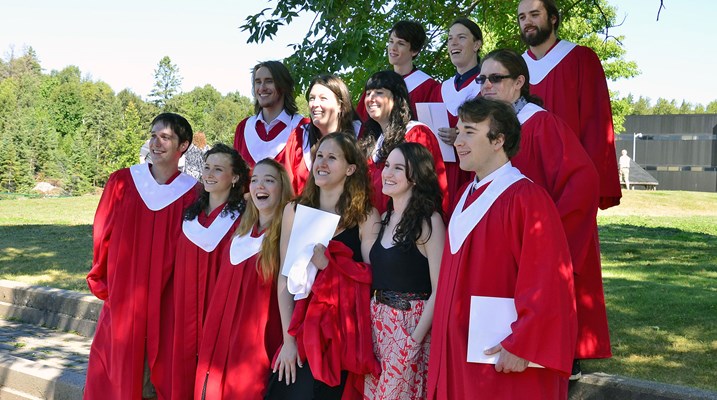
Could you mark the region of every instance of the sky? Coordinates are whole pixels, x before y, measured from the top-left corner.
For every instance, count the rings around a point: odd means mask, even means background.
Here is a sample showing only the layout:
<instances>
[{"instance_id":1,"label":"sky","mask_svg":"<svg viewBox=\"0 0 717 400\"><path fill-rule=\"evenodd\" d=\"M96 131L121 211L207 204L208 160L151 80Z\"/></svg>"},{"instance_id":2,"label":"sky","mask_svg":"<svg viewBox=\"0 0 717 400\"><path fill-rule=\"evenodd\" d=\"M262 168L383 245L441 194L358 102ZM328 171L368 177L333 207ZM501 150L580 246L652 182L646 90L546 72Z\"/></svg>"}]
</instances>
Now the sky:
<instances>
[{"instance_id":1,"label":"sky","mask_svg":"<svg viewBox=\"0 0 717 400\"><path fill-rule=\"evenodd\" d=\"M116 92L128 88L146 99L154 82L154 72L160 59L166 55L178 66L184 92L209 83L222 93L237 91L246 96L251 96L250 69L259 61L284 58L293 53L288 46L304 37L312 18L300 18L289 28L283 28L271 43L247 45L248 33L239 29L246 17L272 4L258 0L136 0L110 1L84 0L0 0L0 56L7 60L12 50L18 55L26 45L34 48L45 71L60 70L69 65L76 65L85 76L108 83ZM656 22L660 0L609 0L610 4L617 5L618 20L624 19L622 26L610 29L610 35L624 35L625 59L637 62L641 74L634 78L609 83L609 87L624 96L630 94L651 98L653 106L658 97L705 104L717 99L717 54L714 50L717 35L713 29L713 16L717 14L717 0L664 0L665 6Z\"/></svg>"}]
</instances>

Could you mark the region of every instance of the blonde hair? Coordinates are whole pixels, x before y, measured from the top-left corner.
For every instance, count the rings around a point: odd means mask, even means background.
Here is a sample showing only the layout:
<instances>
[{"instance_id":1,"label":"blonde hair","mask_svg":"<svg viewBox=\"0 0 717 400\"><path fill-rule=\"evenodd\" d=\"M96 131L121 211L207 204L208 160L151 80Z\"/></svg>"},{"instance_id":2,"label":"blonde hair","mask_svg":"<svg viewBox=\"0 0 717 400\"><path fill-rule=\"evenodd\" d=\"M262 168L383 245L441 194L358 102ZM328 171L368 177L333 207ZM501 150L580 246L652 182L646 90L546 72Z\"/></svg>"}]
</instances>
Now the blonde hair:
<instances>
[{"instance_id":1,"label":"blonde hair","mask_svg":"<svg viewBox=\"0 0 717 400\"><path fill-rule=\"evenodd\" d=\"M280 199L272 215L270 224L265 231L264 236L257 260L257 272L264 281L269 281L275 278L278 274L280 266L279 244L280 240L282 219L284 206L289 202L294 195L289 176L285 168L279 163L273 159L269 158L265 158L257 163L254 168L260 165L267 165L272 167L278 171L278 179L281 185ZM250 234L252 230L259 222L259 212L250 196L247 202L246 209L236 230L235 236L241 236Z\"/></svg>"}]
</instances>

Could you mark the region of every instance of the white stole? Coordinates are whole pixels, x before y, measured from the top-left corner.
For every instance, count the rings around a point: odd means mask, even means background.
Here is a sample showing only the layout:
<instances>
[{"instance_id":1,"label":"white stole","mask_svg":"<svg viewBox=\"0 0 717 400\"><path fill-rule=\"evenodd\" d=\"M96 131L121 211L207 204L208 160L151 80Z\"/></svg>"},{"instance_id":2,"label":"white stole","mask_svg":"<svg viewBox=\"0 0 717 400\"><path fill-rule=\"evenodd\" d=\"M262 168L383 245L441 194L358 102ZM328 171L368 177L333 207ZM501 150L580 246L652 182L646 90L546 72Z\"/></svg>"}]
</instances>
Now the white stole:
<instances>
[{"instance_id":1,"label":"white stole","mask_svg":"<svg viewBox=\"0 0 717 400\"><path fill-rule=\"evenodd\" d=\"M294 114L290 118L284 109L282 113L276 118L280 121L285 123L286 127L272 140L266 141L260 138L256 130L256 123L259 115L254 115L248 119L244 127L244 139L247 149L255 163L265 158L275 158L284 148L291 133L303 118L300 114Z\"/></svg>"},{"instance_id":2,"label":"white stole","mask_svg":"<svg viewBox=\"0 0 717 400\"><path fill-rule=\"evenodd\" d=\"M256 238L252 237L250 232L242 236L235 236L232 240L230 247L230 261L232 265L237 265L259 252L265 234L263 234Z\"/></svg>"},{"instance_id":3,"label":"white stole","mask_svg":"<svg viewBox=\"0 0 717 400\"><path fill-rule=\"evenodd\" d=\"M415 70L405 77L404 78L409 93L413 91L414 89L422 84L432 78L427 74L420 70Z\"/></svg>"},{"instance_id":4,"label":"white stole","mask_svg":"<svg viewBox=\"0 0 717 400\"><path fill-rule=\"evenodd\" d=\"M509 187L514 183L526 177L509 162L508 162L478 182L467 186L456 206L454 211L450 219L448 229L448 235L451 254L456 254L463 244L466 239L490 208L498 197ZM482 194L469 206L464 211L464 206L469 193L472 187L479 188L490 183L490 184Z\"/></svg>"},{"instance_id":5,"label":"white stole","mask_svg":"<svg viewBox=\"0 0 717 400\"><path fill-rule=\"evenodd\" d=\"M472 80L466 87L459 90L456 90L453 77L443 82L441 89L442 98L448 112L453 116L457 116L459 107L466 101L477 97L480 93L482 85Z\"/></svg>"},{"instance_id":6,"label":"white stole","mask_svg":"<svg viewBox=\"0 0 717 400\"><path fill-rule=\"evenodd\" d=\"M187 220L183 221L182 228L184 234L190 241L206 252L212 252L217 246L232 226L234 222L238 218L239 214L234 212L229 212L224 215L220 213L211 224L207 227L202 226L199 222L197 217L191 220Z\"/></svg>"},{"instance_id":7,"label":"white stole","mask_svg":"<svg viewBox=\"0 0 717 400\"><path fill-rule=\"evenodd\" d=\"M181 172L170 184L159 184L152 175L148 163L134 165L129 168L133 182L143 202L150 210L155 211L161 210L174 202L194 187L197 182L194 178Z\"/></svg>"},{"instance_id":8,"label":"white stole","mask_svg":"<svg viewBox=\"0 0 717 400\"><path fill-rule=\"evenodd\" d=\"M538 112L547 111L539 106L533 103L527 103L521 110L517 115L519 121L521 125L522 125L534 115Z\"/></svg>"},{"instance_id":9,"label":"white stole","mask_svg":"<svg viewBox=\"0 0 717 400\"><path fill-rule=\"evenodd\" d=\"M538 85L563 59L566 56L576 47L576 44L565 40L560 40L544 57L538 60L533 59L526 50L522 55L528 67L530 78L530 85Z\"/></svg>"}]
</instances>

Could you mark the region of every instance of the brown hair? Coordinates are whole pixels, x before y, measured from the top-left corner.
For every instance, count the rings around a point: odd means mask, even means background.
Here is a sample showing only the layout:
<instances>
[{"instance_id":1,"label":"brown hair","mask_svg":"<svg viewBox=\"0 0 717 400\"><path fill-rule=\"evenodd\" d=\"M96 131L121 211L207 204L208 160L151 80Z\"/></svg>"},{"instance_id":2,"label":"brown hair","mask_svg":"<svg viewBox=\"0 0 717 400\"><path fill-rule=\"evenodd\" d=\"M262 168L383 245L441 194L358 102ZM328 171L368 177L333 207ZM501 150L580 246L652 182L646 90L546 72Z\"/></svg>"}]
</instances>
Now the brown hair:
<instances>
[{"instance_id":1,"label":"brown hair","mask_svg":"<svg viewBox=\"0 0 717 400\"><path fill-rule=\"evenodd\" d=\"M373 207L371 203L371 186L369 182L367 161L353 136L342 132L334 132L320 139L317 149L324 141L334 140L342 150L347 163L355 165L356 169L354 173L346 177L343 191L336 206L336 213L340 216L339 229L351 228L366 220ZM320 199L320 188L316 185L314 176L312 171L301 195L296 203L319 209ZM312 155L312 163L315 162L316 154Z\"/></svg>"}]
</instances>

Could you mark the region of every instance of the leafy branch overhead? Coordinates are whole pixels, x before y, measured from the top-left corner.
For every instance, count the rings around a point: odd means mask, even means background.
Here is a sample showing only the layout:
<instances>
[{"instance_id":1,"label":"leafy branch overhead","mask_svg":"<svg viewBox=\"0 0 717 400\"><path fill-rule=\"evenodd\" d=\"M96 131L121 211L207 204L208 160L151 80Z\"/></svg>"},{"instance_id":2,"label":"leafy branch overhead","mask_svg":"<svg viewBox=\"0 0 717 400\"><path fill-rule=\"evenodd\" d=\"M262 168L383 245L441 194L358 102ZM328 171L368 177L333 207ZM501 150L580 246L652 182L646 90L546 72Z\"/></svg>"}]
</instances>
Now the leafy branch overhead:
<instances>
[{"instance_id":1,"label":"leafy branch overhead","mask_svg":"<svg viewBox=\"0 0 717 400\"><path fill-rule=\"evenodd\" d=\"M450 0L443 2L415 2L384 0L359 0L349 1L317 0L309 2L302 0L279 0L276 4L246 18L241 28L250 34L248 42L260 43L274 38L281 28L287 28L297 17L306 15L314 18L307 31L292 46L294 53L285 62L292 71L301 89L305 88L313 77L322 73L339 73L346 81L354 95L358 96L367 78L374 72L389 68L385 54L385 47L389 29L399 19L412 19L421 22L427 30L429 43L416 61L418 66L439 79L446 79L456 73L446 54L445 33L449 25L455 18L468 15L480 25L484 34L483 54L496 48L510 48L521 51L525 48L520 39L516 16L517 2L501 0ZM604 0L557 0L563 16L559 37L592 47L601 59L609 79L633 77L639 73L635 62L623 59L622 37L610 35L609 29L617 25L617 11Z\"/></svg>"}]
</instances>

